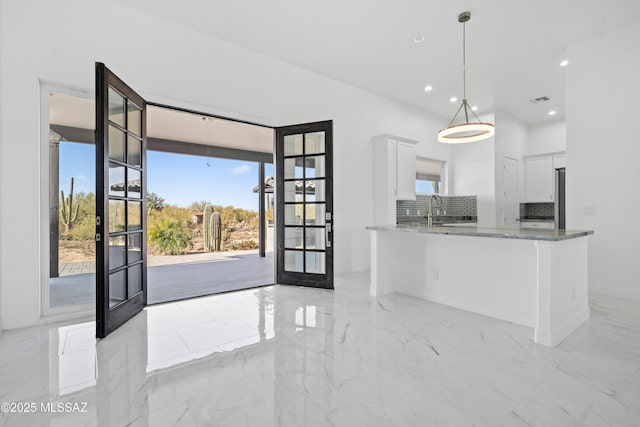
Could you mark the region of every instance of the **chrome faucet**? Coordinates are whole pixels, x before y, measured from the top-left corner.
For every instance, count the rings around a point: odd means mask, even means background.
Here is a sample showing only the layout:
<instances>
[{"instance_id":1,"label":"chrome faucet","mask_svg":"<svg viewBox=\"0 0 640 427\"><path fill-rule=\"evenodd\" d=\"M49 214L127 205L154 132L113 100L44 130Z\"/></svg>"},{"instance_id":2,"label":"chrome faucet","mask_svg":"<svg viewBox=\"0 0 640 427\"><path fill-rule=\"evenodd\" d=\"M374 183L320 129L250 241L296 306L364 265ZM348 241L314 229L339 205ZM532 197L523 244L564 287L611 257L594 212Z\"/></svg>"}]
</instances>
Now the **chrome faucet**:
<instances>
[{"instance_id":1,"label":"chrome faucet","mask_svg":"<svg viewBox=\"0 0 640 427\"><path fill-rule=\"evenodd\" d=\"M429 196L428 203L428 212L427 216L428 220L428 227L431 228L433 224L432 221L433 214L432 210L433 202L434 198L439 204L440 208L442 208L442 200L440 196L436 194L433 194Z\"/></svg>"}]
</instances>

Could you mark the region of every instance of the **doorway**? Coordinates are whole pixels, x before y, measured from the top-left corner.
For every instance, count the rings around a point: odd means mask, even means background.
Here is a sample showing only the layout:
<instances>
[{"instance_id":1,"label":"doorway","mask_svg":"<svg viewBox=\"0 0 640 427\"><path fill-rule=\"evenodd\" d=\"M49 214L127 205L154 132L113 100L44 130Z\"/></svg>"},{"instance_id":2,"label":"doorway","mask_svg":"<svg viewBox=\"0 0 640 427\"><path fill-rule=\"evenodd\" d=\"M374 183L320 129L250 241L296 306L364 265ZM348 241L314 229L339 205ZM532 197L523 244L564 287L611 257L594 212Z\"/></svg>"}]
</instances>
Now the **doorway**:
<instances>
[{"instance_id":1,"label":"doorway","mask_svg":"<svg viewBox=\"0 0 640 427\"><path fill-rule=\"evenodd\" d=\"M147 212L149 228L148 235L148 304L153 304L274 284L274 254L273 239L264 238L259 230L269 218L273 218L273 209L267 209L261 214L259 206L259 194L255 190L261 180L261 163L250 161L149 150L147 154L148 164L148 177ZM273 174L273 164L266 164L264 170Z\"/></svg>"},{"instance_id":2,"label":"doorway","mask_svg":"<svg viewBox=\"0 0 640 427\"><path fill-rule=\"evenodd\" d=\"M503 169L502 182L504 198L503 199L503 223L505 227L518 227L518 222L520 217L520 213L518 197L518 160L507 156L503 156Z\"/></svg>"},{"instance_id":3,"label":"doorway","mask_svg":"<svg viewBox=\"0 0 640 427\"><path fill-rule=\"evenodd\" d=\"M167 248L165 252L147 244L153 252L148 267L150 289L149 304L274 284L274 258L273 129L254 126L223 119L161 107L149 106L148 158L150 187L147 192L145 216L152 227L163 220L179 219L191 234L183 249ZM49 94L49 228L48 275L43 288L43 311L52 313L92 309L95 304L96 265L95 218L95 102L92 95L80 96L62 91ZM203 212L208 203L222 215L222 244L217 251L204 252L202 241ZM169 189L169 196L161 189L169 181L184 187ZM198 197L187 191L188 187L208 188ZM125 187L115 178L113 190L123 194ZM173 200L176 193L180 195L191 194L193 200ZM229 197L230 190L241 195L234 199ZM265 148L271 152L250 151ZM241 181L236 189L232 181ZM190 142L172 139L180 137ZM156 215L161 210L167 215Z\"/></svg>"},{"instance_id":4,"label":"doorway","mask_svg":"<svg viewBox=\"0 0 640 427\"><path fill-rule=\"evenodd\" d=\"M81 129L84 136L94 136L95 152L96 208L95 213L96 269L95 277L96 337L103 338L142 310L148 303L148 271L147 240L149 229L147 213L148 153L175 145L176 139L151 137L148 133L149 109L156 108L201 115L201 113L148 102L102 64L96 62L95 133L89 125ZM271 185L275 182L274 222L276 231L275 272L278 283L333 289L332 121L328 121L276 128L231 120L267 129L277 134L271 141L273 152L268 155L270 159L276 158ZM267 193L266 159L259 161L260 179L257 185L261 223L259 227L260 243L266 241L267 231L265 216L269 201ZM183 142L180 148L189 151L203 150L199 143ZM200 120L213 121L224 118L205 115ZM225 153L235 153L238 149L218 148ZM263 244L258 252L263 258L266 254Z\"/></svg>"}]
</instances>

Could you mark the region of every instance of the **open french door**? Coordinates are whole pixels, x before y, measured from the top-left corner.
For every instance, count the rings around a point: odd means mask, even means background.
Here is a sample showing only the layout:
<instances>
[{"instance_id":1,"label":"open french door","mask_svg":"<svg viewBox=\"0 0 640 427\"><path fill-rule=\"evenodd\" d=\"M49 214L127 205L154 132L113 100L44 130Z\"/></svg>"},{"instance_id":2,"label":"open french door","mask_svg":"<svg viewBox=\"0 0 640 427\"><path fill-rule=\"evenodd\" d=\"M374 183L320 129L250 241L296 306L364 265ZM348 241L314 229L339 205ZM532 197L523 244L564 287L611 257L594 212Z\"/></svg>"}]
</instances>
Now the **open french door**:
<instances>
[{"instance_id":1,"label":"open french door","mask_svg":"<svg viewBox=\"0 0 640 427\"><path fill-rule=\"evenodd\" d=\"M276 225L277 229L276 274L277 283L333 289L333 189L332 121L319 122L276 128L276 200L277 206Z\"/></svg>"},{"instance_id":2,"label":"open french door","mask_svg":"<svg viewBox=\"0 0 640 427\"><path fill-rule=\"evenodd\" d=\"M96 257L97 261L96 276L96 338L103 338L141 311L145 307L147 300L146 271L146 128L146 102L102 63L96 63Z\"/></svg>"}]
</instances>

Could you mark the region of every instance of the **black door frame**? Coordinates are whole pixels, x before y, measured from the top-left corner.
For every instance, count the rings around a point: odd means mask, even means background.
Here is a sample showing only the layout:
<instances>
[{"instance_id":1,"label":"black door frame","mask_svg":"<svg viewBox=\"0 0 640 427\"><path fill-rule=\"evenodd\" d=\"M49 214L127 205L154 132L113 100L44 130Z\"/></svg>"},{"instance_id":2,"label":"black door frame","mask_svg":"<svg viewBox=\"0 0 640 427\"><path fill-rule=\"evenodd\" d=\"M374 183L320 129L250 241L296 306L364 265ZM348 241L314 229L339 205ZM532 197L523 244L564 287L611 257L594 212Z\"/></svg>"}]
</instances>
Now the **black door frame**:
<instances>
[{"instance_id":1,"label":"black door frame","mask_svg":"<svg viewBox=\"0 0 640 427\"><path fill-rule=\"evenodd\" d=\"M146 223L146 159L146 101L103 64L96 62L96 69L96 249L96 338L103 338L141 311L147 304ZM109 88L118 92L124 99L124 127L109 120ZM121 232L110 230L109 223L109 199L123 202L125 207L124 222L125 230ZM124 168L123 197L110 195L109 171L110 162ZM117 161L109 158L110 126L124 134L124 148L123 161ZM110 275L124 273L124 289L127 298L110 308ZM113 268L110 265L110 237L124 238L124 265ZM140 135L136 136L128 126L129 100L140 109ZM129 138L140 142L140 166L136 167L128 162L128 152ZM133 203L140 203L140 229L128 229L129 205ZM139 198L129 197L129 170L134 170L140 173ZM132 269L141 269L140 284L141 290L129 295L129 275ZM140 260L129 260L129 237L140 238Z\"/></svg>"},{"instance_id":2,"label":"black door frame","mask_svg":"<svg viewBox=\"0 0 640 427\"><path fill-rule=\"evenodd\" d=\"M276 179L276 232L277 236L276 263L276 283L330 289L334 288L334 249L333 186L333 120L322 121L281 127L276 127L275 143L276 165L275 173ZM309 156L323 154L325 158L325 176L319 179L325 182L325 225L307 225L306 217L302 219L302 224L295 226L285 224L285 205L299 204L285 200L285 182L299 181L297 178L285 178L285 168L284 137L288 135L299 135L303 136L302 147L302 154L290 156L303 161L303 170L307 169L306 164L307 158L305 138L308 133L325 132L325 146L324 153L314 153ZM305 233L307 229L323 229L326 233L325 248L320 250L306 248L306 233L302 236L302 249L297 250L303 253L303 272L285 271L285 231L286 227L302 227ZM325 274L307 273L306 253L325 252ZM307 194L307 179L315 182L316 178L307 178L304 171L302 181L303 203L303 216L306 216Z\"/></svg>"}]
</instances>

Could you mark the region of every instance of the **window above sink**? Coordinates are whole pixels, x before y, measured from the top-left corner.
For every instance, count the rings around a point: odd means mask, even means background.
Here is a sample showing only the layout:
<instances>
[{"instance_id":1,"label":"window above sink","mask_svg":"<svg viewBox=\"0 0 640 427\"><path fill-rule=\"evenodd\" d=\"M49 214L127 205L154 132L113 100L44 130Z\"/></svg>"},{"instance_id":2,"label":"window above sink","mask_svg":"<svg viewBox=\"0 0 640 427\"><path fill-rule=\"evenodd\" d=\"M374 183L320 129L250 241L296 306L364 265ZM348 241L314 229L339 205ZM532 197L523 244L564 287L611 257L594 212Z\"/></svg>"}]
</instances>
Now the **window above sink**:
<instances>
[{"instance_id":1,"label":"window above sink","mask_svg":"<svg viewBox=\"0 0 640 427\"><path fill-rule=\"evenodd\" d=\"M440 194L444 192L444 161L420 157L416 157L416 193L425 194Z\"/></svg>"}]
</instances>

